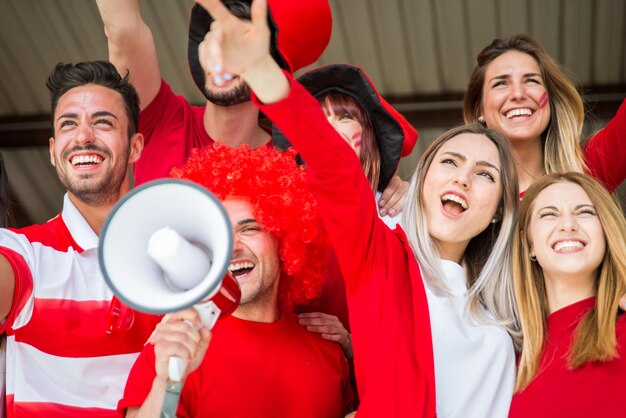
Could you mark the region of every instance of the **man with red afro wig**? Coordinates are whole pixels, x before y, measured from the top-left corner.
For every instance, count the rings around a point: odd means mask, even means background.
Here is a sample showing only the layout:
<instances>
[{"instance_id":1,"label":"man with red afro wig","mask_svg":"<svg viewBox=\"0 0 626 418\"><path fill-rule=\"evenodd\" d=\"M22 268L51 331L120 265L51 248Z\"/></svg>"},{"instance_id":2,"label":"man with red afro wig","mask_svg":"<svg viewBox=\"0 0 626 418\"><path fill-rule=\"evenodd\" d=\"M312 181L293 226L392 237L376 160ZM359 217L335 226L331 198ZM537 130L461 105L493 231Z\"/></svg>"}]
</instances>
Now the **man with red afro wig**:
<instances>
[{"instance_id":1,"label":"man with red afro wig","mask_svg":"<svg viewBox=\"0 0 626 418\"><path fill-rule=\"evenodd\" d=\"M176 416L257 417L291 418L295 416L308 418L341 417L347 412L353 397L349 381L347 361L340 347L301 326L291 309L316 297L322 284L322 268L327 256L328 245L315 200L306 186L304 169L295 164L295 151L282 152L268 147L250 149L245 145L238 149L217 143L206 148L193 150L186 164L172 170L172 176L193 181L207 188L221 199L233 225L234 243L229 273L239 282L242 294L240 304L231 316L218 321L212 331L201 327L197 311L190 309L166 316L139 357L130 374L119 410L129 416L159 416L164 403L169 409L172 396L165 393L180 390L180 386L168 384L168 358L175 356L188 360Z\"/></svg>"}]
</instances>

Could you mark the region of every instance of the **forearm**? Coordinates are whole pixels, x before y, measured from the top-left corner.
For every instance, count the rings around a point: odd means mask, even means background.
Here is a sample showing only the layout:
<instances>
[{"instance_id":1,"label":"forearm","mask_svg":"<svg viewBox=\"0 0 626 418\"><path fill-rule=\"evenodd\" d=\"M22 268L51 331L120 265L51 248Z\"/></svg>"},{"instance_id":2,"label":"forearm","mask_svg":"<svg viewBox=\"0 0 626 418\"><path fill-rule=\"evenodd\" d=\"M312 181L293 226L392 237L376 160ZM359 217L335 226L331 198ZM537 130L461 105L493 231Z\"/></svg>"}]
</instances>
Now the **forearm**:
<instances>
[{"instance_id":1,"label":"forearm","mask_svg":"<svg viewBox=\"0 0 626 418\"><path fill-rule=\"evenodd\" d=\"M129 408L126 414L126 418L159 418L161 413L165 397L167 383L158 377L155 377L152 387L147 397L142 405L138 408Z\"/></svg>"},{"instance_id":2,"label":"forearm","mask_svg":"<svg viewBox=\"0 0 626 418\"><path fill-rule=\"evenodd\" d=\"M98 9L104 24L104 29L108 42L109 61L114 65L120 74L124 76L128 73L139 94L141 109L145 108L156 95L160 86L160 71L153 36L151 31L142 18L139 0L97 0Z\"/></svg>"}]
</instances>

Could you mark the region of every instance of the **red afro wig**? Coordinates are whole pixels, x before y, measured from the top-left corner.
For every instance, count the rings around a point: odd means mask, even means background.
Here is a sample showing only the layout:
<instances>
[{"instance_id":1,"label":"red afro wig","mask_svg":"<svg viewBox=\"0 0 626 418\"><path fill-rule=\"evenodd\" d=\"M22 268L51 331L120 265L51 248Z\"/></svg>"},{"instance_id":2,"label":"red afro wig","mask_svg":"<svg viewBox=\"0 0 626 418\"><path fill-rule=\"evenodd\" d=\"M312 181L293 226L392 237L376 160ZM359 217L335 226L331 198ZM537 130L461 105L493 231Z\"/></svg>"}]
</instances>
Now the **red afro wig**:
<instances>
[{"instance_id":1,"label":"red afro wig","mask_svg":"<svg viewBox=\"0 0 626 418\"><path fill-rule=\"evenodd\" d=\"M322 272L328 255L329 243L323 227L316 201L306 185L304 169L295 163L296 152L292 149L284 152L265 146L250 150L246 145L237 149L216 142L212 145L201 149L193 149L187 161L183 166L172 169L170 173L172 177L190 180L205 187L222 200L232 197L247 199L254 209L257 220L278 239L281 265L281 276L279 299L280 306L291 311L295 306L305 304L319 295L324 279Z\"/></svg>"}]
</instances>

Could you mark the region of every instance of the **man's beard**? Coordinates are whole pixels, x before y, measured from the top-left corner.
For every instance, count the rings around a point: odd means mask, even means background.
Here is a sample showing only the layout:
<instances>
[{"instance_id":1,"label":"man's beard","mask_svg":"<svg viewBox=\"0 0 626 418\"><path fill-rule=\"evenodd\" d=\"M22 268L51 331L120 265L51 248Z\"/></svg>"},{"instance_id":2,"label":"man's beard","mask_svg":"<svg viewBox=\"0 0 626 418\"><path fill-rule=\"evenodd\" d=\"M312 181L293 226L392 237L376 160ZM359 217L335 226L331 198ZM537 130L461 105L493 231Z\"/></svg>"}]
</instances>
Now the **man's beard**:
<instances>
[{"instance_id":1,"label":"man's beard","mask_svg":"<svg viewBox=\"0 0 626 418\"><path fill-rule=\"evenodd\" d=\"M89 179L90 175L84 177L80 175L71 177L60 169L62 161L56 160L56 168L58 177L62 185L67 191L75 196L82 202L90 206L95 207L103 206L111 203L115 203L118 200L121 186L126 176L127 170L123 170L118 167L111 167L109 172L97 182ZM81 149L89 149L98 150L111 158L111 154L104 150L88 145ZM122 155L120 161L127 161L130 150L128 149L126 155Z\"/></svg>"},{"instance_id":2,"label":"man's beard","mask_svg":"<svg viewBox=\"0 0 626 418\"><path fill-rule=\"evenodd\" d=\"M212 103L219 106L232 106L250 101L251 93L250 87L246 83L242 82L229 90L225 91L215 91L205 87L205 97Z\"/></svg>"}]
</instances>

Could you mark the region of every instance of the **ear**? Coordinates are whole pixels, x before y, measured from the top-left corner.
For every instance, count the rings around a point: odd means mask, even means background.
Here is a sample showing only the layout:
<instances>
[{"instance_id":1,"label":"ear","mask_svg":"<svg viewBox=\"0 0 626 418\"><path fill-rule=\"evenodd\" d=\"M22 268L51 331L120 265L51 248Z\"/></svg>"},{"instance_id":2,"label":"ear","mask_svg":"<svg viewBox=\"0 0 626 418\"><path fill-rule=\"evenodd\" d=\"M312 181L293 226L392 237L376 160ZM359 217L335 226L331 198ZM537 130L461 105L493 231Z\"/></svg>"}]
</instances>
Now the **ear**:
<instances>
[{"instance_id":1,"label":"ear","mask_svg":"<svg viewBox=\"0 0 626 418\"><path fill-rule=\"evenodd\" d=\"M54 149L54 137L50 137L49 140L49 145L50 161L53 167L57 167L55 166Z\"/></svg>"},{"instance_id":2,"label":"ear","mask_svg":"<svg viewBox=\"0 0 626 418\"><path fill-rule=\"evenodd\" d=\"M131 137L130 141L129 164L135 163L141 156L144 144L144 136L140 133L136 133Z\"/></svg>"}]
</instances>

